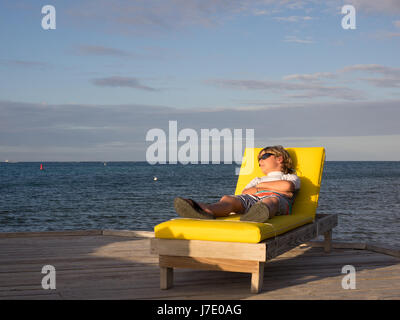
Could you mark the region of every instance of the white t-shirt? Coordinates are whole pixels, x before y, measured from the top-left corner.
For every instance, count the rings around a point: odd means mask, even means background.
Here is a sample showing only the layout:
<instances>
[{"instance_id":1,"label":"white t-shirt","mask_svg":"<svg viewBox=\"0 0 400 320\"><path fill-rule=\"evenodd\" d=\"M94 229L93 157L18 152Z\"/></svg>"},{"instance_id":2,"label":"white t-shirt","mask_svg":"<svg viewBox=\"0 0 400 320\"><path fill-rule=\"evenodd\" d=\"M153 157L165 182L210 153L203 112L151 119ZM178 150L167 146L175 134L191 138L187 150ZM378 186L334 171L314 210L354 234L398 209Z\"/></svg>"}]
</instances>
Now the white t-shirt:
<instances>
[{"instance_id":1,"label":"white t-shirt","mask_svg":"<svg viewBox=\"0 0 400 320\"><path fill-rule=\"evenodd\" d=\"M283 172L279 171L273 171L262 177L257 177L252 180L245 188L246 189L253 187L256 187L259 183L273 181L277 181L281 180L290 181L294 184L295 190L295 191L300 189L300 181L299 177L295 174L284 174Z\"/></svg>"}]
</instances>

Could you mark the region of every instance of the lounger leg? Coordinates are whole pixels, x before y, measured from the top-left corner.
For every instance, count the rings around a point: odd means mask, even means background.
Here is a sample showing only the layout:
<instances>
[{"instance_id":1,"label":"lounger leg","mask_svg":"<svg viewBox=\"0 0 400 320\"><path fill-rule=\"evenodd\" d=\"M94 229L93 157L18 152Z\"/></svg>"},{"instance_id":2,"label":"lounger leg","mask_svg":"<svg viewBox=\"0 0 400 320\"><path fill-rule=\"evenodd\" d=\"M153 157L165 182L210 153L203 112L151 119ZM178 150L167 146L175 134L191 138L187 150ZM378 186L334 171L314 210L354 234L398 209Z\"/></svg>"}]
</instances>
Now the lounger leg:
<instances>
[{"instance_id":1,"label":"lounger leg","mask_svg":"<svg viewBox=\"0 0 400 320\"><path fill-rule=\"evenodd\" d=\"M263 262L258 262L257 261L258 265L257 271L252 273L251 280L251 293L258 293L262 290L264 273L264 267L265 263Z\"/></svg>"},{"instance_id":2,"label":"lounger leg","mask_svg":"<svg viewBox=\"0 0 400 320\"><path fill-rule=\"evenodd\" d=\"M324 251L325 253L329 253L331 252L332 244L332 230L330 230L324 233Z\"/></svg>"},{"instance_id":3,"label":"lounger leg","mask_svg":"<svg viewBox=\"0 0 400 320\"><path fill-rule=\"evenodd\" d=\"M160 289L166 290L167 289L171 288L173 285L173 268L167 267L160 267Z\"/></svg>"}]
</instances>

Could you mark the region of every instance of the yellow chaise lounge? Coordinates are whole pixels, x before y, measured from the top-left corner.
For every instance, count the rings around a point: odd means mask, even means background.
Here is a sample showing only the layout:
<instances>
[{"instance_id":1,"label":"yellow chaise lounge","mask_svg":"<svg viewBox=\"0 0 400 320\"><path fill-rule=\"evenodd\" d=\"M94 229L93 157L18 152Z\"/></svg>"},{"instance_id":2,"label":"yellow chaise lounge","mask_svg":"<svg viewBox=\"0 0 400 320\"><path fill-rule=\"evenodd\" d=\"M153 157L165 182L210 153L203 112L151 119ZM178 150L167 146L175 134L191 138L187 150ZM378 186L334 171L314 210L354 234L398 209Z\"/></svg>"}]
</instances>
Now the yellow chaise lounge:
<instances>
[{"instance_id":1,"label":"yellow chaise lounge","mask_svg":"<svg viewBox=\"0 0 400 320\"><path fill-rule=\"evenodd\" d=\"M265 223L248 222L240 221L239 215L235 214L214 220L179 218L169 220L155 226L155 238L151 238L151 253L159 255L160 277L160 289L167 289L171 287L173 282L173 268L187 268L251 273L251 292L258 293L262 289L264 265L269 260L289 250L320 235L324 235L325 241L325 252L330 252L331 246L331 231L337 224L337 214L321 215L316 215L320 187L325 156L325 150L321 147L314 148L286 148L293 160L296 172L301 180L301 187L294 204L291 215L274 217ZM246 148L236 188L235 194L240 194L246 185L254 178L264 176L258 165L257 155L262 148Z\"/></svg>"}]
</instances>

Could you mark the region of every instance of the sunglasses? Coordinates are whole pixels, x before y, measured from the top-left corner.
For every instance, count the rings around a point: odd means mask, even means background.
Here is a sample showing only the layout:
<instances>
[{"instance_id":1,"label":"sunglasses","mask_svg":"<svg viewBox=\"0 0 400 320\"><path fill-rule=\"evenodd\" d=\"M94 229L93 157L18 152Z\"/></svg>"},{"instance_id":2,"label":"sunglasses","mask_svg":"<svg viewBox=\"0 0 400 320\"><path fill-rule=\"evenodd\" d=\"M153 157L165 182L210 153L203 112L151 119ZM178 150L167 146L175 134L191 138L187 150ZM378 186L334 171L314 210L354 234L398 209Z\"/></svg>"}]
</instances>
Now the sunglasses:
<instances>
[{"instance_id":1,"label":"sunglasses","mask_svg":"<svg viewBox=\"0 0 400 320\"><path fill-rule=\"evenodd\" d=\"M263 155L259 157L259 161L262 160L264 160L270 157L270 156L274 156L274 154L270 153L264 153Z\"/></svg>"}]
</instances>

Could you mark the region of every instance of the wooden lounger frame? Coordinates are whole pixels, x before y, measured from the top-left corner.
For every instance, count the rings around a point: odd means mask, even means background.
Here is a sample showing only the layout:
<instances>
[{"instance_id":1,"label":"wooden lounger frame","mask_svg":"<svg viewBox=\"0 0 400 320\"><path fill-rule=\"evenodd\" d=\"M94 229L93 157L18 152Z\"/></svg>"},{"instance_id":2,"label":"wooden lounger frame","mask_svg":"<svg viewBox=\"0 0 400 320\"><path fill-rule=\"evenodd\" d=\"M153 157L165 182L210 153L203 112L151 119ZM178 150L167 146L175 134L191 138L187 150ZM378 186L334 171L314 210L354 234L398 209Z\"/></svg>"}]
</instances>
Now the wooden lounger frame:
<instances>
[{"instance_id":1,"label":"wooden lounger frame","mask_svg":"<svg viewBox=\"0 0 400 320\"><path fill-rule=\"evenodd\" d=\"M317 214L314 222L304 225L273 238L267 239L259 243L222 242L218 241L186 240L151 238L151 253L159 255L160 279L160 289L170 289L173 284L173 268L183 268L251 273L251 293L258 293L262 290L264 269L265 263L277 256L321 235L324 235L324 250L327 254L331 251L332 233L332 229L337 226L338 220L337 214Z\"/></svg>"}]
</instances>

